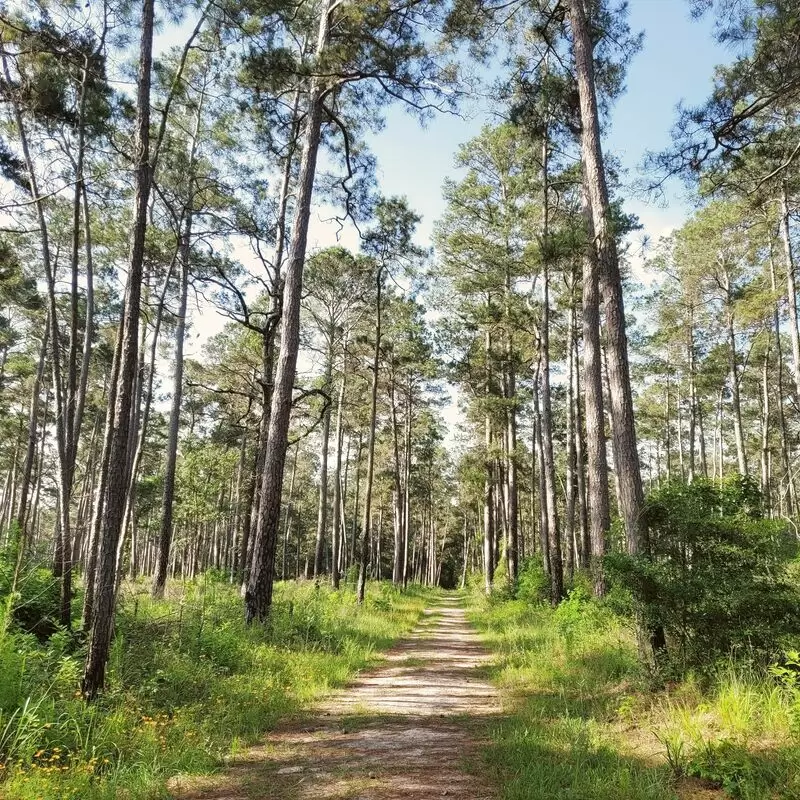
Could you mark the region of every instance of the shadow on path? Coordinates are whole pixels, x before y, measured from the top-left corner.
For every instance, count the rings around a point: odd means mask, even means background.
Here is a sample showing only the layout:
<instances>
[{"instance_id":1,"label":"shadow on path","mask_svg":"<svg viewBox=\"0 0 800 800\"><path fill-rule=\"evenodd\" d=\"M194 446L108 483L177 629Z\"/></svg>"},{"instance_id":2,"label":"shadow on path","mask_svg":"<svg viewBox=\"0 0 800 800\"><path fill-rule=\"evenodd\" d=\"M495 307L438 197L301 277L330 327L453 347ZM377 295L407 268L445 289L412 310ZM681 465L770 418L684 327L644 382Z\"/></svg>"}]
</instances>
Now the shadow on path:
<instances>
[{"instance_id":1,"label":"shadow on path","mask_svg":"<svg viewBox=\"0 0 800 800\"><path fill-rule=\"evenodd\" d=\"M498 692L484 677L490 657L455 599L447 598L429 610L415 631L388 653L384 664L358 677L356 681L308 714L284 724L269 734L262 744L247 751L224 775L203 779L172 780L170 790L180 800L253 800L257 798L301 800L422 800L441 797L490 800L496 796L481 767L481 749L488 736L488 727L501 711Z\"/></svg>"}]
</instances>

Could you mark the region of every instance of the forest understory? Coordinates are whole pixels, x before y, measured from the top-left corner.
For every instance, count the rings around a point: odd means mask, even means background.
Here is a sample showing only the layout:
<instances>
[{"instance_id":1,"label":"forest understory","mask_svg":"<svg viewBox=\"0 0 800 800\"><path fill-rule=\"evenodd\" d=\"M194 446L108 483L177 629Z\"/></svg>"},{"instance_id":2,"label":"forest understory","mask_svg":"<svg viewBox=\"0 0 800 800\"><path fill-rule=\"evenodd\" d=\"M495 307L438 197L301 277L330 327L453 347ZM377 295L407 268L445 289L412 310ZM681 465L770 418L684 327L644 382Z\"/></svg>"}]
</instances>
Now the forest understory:
<instances>
[{"instance_id":1,"label":"forest understory","mask_svg":"<svg viewBox=\"0 0 800 800\"><path fill-rule=\"evenodd\" d=\"M75 690L82 655L54 636L45 645L31 635L6 634L0 642L3 708L20 708L0 719L1 796L13 800L204 798L419 798L436 796L584 800L610 795L625 800L796 799L800 772L800 665L768 669L742 659L722 661L711 670L657 683L638 658L633 621L608 602L591 599L587 584L579 584L555 610L548 605L542 576L533 568L519 597L486 597L477 589L456 592L411 588L403 593L385 582L371 584L365 605L359 607L352 584L335 593L309 582L278 584L274 614L267 628L243 626L238 593L216 574L173 587L163 601L153 603L144 584L125 585L109 679L113 688L89 707ZM450 617L436 628L442 609L452 615L464 607L481 640ZM415 764L411 756L429 734Z\"/></svg>"}]
</instances>

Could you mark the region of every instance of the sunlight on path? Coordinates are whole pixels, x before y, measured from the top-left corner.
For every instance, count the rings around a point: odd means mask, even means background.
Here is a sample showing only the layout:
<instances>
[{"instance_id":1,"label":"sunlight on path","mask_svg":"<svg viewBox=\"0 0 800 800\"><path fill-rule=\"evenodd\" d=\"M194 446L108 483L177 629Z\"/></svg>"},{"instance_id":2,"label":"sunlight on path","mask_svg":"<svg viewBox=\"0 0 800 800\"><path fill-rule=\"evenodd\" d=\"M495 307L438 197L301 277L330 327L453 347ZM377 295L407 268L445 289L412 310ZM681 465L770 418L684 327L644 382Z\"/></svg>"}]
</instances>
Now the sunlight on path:
<instances>
[{"instance_id":1,"label":"sunlight on path","mask_svg":"<svg viewBox=\"0 0 800 800\"><path fill-rule=\"evenodd\" d=\"M182 800L241 800L259 798L302 800L423 800L441 797L490 800L496 795L483 777L478 754L492 718L500 712L500 699L495 689L482 677L480 668L489 662L489 656L456 600L448 597L429 610L416 630L389 652L383 665L358 677L354 683L305 716L269 734L263 745L249 750L225 776L171 785L174 795Z\"/></svg>"}]
</instances>

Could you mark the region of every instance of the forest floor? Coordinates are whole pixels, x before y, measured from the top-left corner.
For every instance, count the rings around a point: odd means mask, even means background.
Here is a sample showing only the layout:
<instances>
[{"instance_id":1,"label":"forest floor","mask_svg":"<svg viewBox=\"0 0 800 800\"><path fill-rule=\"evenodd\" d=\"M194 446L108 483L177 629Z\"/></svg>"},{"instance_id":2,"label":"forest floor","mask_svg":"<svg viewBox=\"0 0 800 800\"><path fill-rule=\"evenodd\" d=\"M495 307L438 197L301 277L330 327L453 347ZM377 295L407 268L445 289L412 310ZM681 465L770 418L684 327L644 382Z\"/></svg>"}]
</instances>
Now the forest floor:
<instances>
[{"instance_id":1,"label":"forest floor","mask_svg":"<svg viewBox=\"0 0 800 800\"><path fill-rule=\"evenodd\" d=\"M486 680L490 657L456 597L444 597L427 610L416 630L387 653L385 663L360 675L353 684L310 711L285 721L269 734L262 743L241 754L226 773L205 778L173 779L168 789L179 800L251 800L256 797L289 800L424 800L441 797L487 800L497 795L486 777L483 759L492 721L501 713L499 692Z\"/></svg>"}]
</instances>

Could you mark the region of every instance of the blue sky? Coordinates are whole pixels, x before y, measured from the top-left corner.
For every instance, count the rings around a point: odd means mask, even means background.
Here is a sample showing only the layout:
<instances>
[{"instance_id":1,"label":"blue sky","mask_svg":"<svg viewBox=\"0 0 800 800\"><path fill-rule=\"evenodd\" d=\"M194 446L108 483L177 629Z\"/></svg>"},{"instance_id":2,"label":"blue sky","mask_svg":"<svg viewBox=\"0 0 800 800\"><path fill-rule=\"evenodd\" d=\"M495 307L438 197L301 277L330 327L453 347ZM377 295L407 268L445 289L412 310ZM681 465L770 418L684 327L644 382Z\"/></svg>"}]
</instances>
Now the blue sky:
<instances>
[{"instance_id":1,"label":"blue sky","mask_svg":"<svg viewBox=\"0 0 800 800\"><path fill-rule=\"evenodd\" d=\"M630 24L633 31L645 31L643 49L635 56L629 68L626 92L613 108L611 125L603 149L617 156L626 171L625 182L632 185L638 177L643 155L649 150L659 150L668 145L676 107L682 99L690 104L701 102L710 91L714 67L731 56L711 38L711 20L691 20L687 0L630 0ZM477 134L482 126L497 119L489 113L498 109L485 107L464 118L440 113L424 127L397 105L389 109L384 130L371 138L369 143L378 160L380 189L384 195L406 195L412 208L423 216L417 239L427 245L433 224L443 213L442 184L446 177L458 177L452 162L459 146ZM674 181L668 188L666 204L649 203L623 188L626 209L638 215L644 230L636 234L631 250L640 254L632 259L634 271L641 279L641 249L637 244L646 235L652 242L681 224L690 212L684 187ZM340 232L337 226L322 221L332 216L330 209L318 208L312 215L309 242L311 247L323 247L338 243L357 250L358 238L353 228ZM206 312L195 323L196 348L225 323L223 318ZM236 251L247 262L247 251Z\"/></svg>"},{"instance_id":2,"label":"blue sky","mask_svg":"<svg viewBox=\"0 0 800 800\"><path fill-rule=\"evenodd\" d=\"M710 20L691 20L687 0L630 0L630 23L632 30L646 32L643 48L630 64L626 92L613 109L612 124L603 149L616 155L627 171L626 182L631 183L640 176L639 167L646 151L661 149L667 145L678 102L699 103L708 95L715 66L727 60L730 55L712 40ZM378 158L382 193L406 195L412 207L424 216L419 238L427 239L433 222L443 211L441 188L445 177L458 175L453 167L454 155L459 145L477 134L483 125L490 121L489 109L465 119L440 114L424 128L400 108L395 107L388 114L385 129L370 142ZM646 233L654 239L682 221L688 213L683 186L674 183L669 186L667 207L637 199L633 191L625 192L627 210L640 216Z\"/></svg>"}]
</instances>

